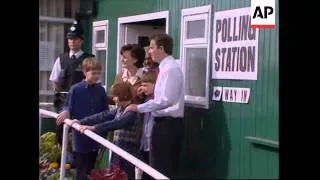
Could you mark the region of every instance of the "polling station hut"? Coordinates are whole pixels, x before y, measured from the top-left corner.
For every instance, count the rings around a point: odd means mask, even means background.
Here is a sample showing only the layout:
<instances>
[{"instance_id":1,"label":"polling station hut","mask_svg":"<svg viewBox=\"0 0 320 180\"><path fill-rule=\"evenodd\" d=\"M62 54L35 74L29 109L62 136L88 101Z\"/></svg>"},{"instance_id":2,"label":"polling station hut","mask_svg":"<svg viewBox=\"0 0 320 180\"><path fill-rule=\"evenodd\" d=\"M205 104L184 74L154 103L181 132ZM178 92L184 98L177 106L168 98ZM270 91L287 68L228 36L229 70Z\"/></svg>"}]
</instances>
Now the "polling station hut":
<instances>
[{"instance_id":1,"label":"polling station hut","mask_svg":"<svg viewBox=\"0 0 320 180\"><path fill-rule=\"evenodd\" d=\"M275 20L276 24L275 28L257 29L250 28L251 17L250 12L251 0L245 0L100 0L95 2L94 11L94 17L81 19L81 24L85 27L86 37L85 49L92 52L104 63L105 72L104 82L109 90L114 80L115 76L121 69L119 51L122 45L129 43L136 43L147 48L149 44L148 36L157 33L167 33L173 37L174 41L173 55L180 63L186 81L185 98L185 134L180 171L181 177L188 178L250 179L259 178L278 178L279 174L279 141L279 100L279 50L278 8L275 8ZM79 8L84 12L88 11L88 1L82 0ZM275 7L278 7L279 0L275 0Z\"/></svg>"}]
</instances>

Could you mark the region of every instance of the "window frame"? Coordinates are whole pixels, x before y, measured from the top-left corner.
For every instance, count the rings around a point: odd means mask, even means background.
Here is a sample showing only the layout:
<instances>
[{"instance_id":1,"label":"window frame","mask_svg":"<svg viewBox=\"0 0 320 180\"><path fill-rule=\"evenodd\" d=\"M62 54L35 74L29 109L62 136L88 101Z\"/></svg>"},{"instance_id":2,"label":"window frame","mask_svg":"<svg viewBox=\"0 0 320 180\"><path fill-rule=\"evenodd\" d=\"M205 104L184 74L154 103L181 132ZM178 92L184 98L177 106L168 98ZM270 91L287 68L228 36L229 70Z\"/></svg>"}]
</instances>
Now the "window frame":
<instances>
[{"instance_id":1,"label":"window frame","mask_svg":"<svg viewBox=\"0 0 320 180\"><path fill-rule=\"evenodd\" d=\"M108 63L108 39L109 21L107 20L102 20L98 21L94 21L92 24L92 53L97 56L97 52L99 51L103 51L103 49L106 53L105 66L105 82L102 84L106 84L103 86L106 88L108 83L107 81L108 73L107 75ZM102 31L100 30L104 30L104 42L102 43L96 43L96 39L97 31Z\"/></svg>"},{"instance_id":2,"label":"window frame","mask_svg":"<svg viewBox=\"0 0 320 180\"><path fill-rule=\"evenodd\" d=\"M93 44L94 44L96 48L106 48L107 44L106 46L106 40L107 42L106 38L107 34L106 30L107 31L106 25L104 26L93 26ZM96 43L97 33L98 31L102 31L103 29L104 33L104 36L105 38L103 43Z\"/></svg>"},{"instance_id":3,"label":"window frame","mask_svg":"<svg viewBox=\"0 0 320 180\"><path fill-rule=\"evenodd\" d=\"M191 21L201 20L205 20L205 28L204 37L202 38L192 38L188 39L187 36L187 31L184 31L183 34L183 38L184 44L192 44L207 43L208 41L208 32L206 32L208 28L208 16L206 14L202 13L203 14L193 15L188 15L183 19L184 25L184 27L187 27L187 23Z\"/></svg>"},{"instance_id":4,"label":"window frame","mask_svg":"<svg viewBox=\"0 0 320 180\"><path fill-rule=\"evenodd\" d=\"M209 98L210 80L210 76L211 44L211 22L212 14L211 10L213 5L207 5L205 6L196 7L192 8L182 9L181 14L181 19L180 42L180 54L182 69L184 76L185 81L186 79L186 73L191 71L186 69L186 48L207 48L206 65L206 76L205 83L206 81L205 92L205 96L194 96L186 94L186 90L184 98L186 106L189 106L199 108L209 109ZM203 19L205 20L205 34L204 38L197 38L187 39L186 37L187 29L187 21L201 20Z\"/></svg>"}]
</instances>

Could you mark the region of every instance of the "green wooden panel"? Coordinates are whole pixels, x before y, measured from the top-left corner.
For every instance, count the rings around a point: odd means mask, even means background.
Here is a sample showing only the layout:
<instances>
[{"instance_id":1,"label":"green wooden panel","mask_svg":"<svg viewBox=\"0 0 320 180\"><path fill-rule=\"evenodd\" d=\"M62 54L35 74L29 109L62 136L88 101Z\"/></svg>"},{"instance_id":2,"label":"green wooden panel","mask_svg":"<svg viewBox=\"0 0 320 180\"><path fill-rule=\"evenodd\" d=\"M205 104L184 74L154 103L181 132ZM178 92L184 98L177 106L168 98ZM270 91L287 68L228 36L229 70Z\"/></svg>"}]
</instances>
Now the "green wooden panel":
<instances>
[{"instance_id":1,"label":"green wooden panel","mask_svg":"<svg viewBox=\"0 0 320 180\"><path fill-rule=\"evenodd\" d=\"M259 35L259 44L258 77L258 81L240 80L211 80L210 85L210 98L214 86L244 87L251 89L251 96L248 104L241 104L222 102L216 102L210 101L210 109L208 110L186 107L185 114L185 135L182 156L180 177L191 178L210 178L237 179L241 178L245 179L252 178L277 178L279 174L278 151L273 148L257 145L244 137L248 136L257 137L279 141L279 109L279 86L278 25L275 29L270 29L260 30ZM181 9L206 5L211 4L213 13L212 20L214 16L214 12L250 6L250 1L246 0L100 0L99 5L98 20L109 20L108 69L108 88L113 81L116 72L117 42L117 21L118 17L129 16L140 14L169 10L169 34L174 38L174 57L179 58L180 44L180 39ZM90 39L85 47L91 47L91 24L87 23L90 30L86 39ZM276 9L276 22L278 22L278 9ZM276 7L278 7L278 0L276 0Z\"/></svg>"},{"instance_id":2,"label":"green wooden panel","mask_svg":"<svg viewBox=\"0 0 320 180\"><path fill-rule=\"evenodd\" d=\"M255 149L251 152L252 156L256 157L258 158L252 158L251 165L251 173L249 177L251 179L261 179L262 177L268 179L278 179L279 177L279 169L277 165L279 163L278 158L278 149L277 149L270 147L258 145L254 145L251 147Z\"/></svg>"},{"instance_id":3,"label":"green wooden panel","mask_svg":"<svg viewBox=\"0 0 320 180\"><path fill-rule=\"evenodd\" d=\"M49 132L54 132L55 134L56 130L56 122L54 118L42 118L41 125L41 135L46 133Z\"/></svg>"}]
</instances>

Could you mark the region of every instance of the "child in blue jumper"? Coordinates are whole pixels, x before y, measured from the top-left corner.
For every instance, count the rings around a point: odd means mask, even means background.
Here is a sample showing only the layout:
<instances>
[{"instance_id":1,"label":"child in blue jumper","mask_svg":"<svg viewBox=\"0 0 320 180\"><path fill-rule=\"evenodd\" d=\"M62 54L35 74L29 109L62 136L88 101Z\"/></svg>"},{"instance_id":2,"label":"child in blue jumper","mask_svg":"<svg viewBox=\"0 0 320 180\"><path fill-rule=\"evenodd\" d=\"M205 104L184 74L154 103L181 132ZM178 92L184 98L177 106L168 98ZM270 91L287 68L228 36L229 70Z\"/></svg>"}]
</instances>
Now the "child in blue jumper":
<instances>
[{"instance_id":1,"label":"child in blue jumper","mask_svg":"<svg viewBox=\"0 0 320 180\"><path fill-rule=\"evenodd\" d=\"M133 88L131 84L123 82L120 82L113 85L111 89L111 94L118 108L110 111L111 112L106 111L87 117L77 120L73 121L81 124L80 131L83 132L87 129L97 133L114 130L113 143L124 150L133 155L137 156L139 151L140 143L139 131L141 130L138 125L139 125L139 119L137 113L132 111L124 112L125 108L132 103L133 96L132 89ZM121 169L125 171L128 175L128 179L134 179L135 171L134 165L112 152L110 167L114 167L115 165L119 165Z\"/></svg>"},{"instance_id":2,"label":"child in blue jumper","mask_svg":"<svg viewBox=\"0 0 320 180\"><path fill-rule=\"evenodd\" d=\"M85 76L85 80L73 85L69 91L67 100L66 105L63 112L60 113L57 119L57 123L61 124L65 118L79 119L104 111L108 111L108 107L107 98L105 90L98 81L100 77L101 73L101 65L97 59L90 57L84 60L82 64L82 69ZM87 180L90 173L94 166L99 148L100 144L74 129L73 130L73 147L74 163L76 170L76 180ZM103 132L104 136L107 132Z\"/></svg>"}]
</instances>

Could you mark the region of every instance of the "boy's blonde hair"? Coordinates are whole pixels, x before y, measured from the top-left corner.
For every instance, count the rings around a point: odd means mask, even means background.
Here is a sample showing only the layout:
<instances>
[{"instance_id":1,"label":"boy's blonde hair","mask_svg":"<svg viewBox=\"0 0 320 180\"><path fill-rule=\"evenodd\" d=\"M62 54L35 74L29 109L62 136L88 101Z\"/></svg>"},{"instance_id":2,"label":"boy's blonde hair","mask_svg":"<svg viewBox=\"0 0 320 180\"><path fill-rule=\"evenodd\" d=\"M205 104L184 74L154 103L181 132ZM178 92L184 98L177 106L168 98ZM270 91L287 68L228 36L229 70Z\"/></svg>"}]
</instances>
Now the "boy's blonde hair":
<instances>
[{"instance_id":1,"label":"boy's blonde hair","mask_svg":"<svg viewBox=\"0 0 320 180\"><path fill-rule=\"evenodd\" d=\"M101 63L94 57L87 57L87 59L86 57L82 63L82 68L83 72L93 71L96 70L101 71L102 69Z\"/></svg>"},{"instance_id":2,"label":"boy's blonde hair","mask_svg":"<svg viewBox=\"0 0 320 180\"><path fill-rule=\"evenodd\" d=\"M157 72L153 70L148 70L150 71L145 72L142 76L140 80L141 82L150 83L154 83L152 84L156 83L157 77Z\"/></svg>"}]
</instances>

